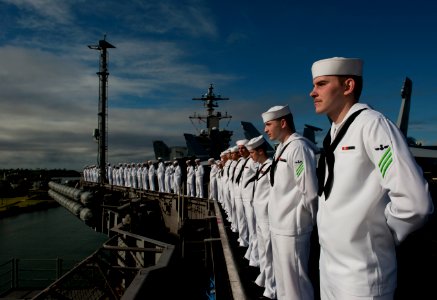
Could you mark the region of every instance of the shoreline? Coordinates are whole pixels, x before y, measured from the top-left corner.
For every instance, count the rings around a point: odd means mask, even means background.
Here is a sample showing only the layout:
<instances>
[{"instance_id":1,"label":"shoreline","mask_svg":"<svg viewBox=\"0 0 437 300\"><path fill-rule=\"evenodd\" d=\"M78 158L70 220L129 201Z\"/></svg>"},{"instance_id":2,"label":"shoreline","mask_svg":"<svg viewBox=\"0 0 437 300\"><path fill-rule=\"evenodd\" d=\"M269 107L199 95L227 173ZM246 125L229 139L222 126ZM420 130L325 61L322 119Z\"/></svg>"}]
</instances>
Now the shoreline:
<instances>
[{"instance_id":1,"label":"shoreline","mask_svg":"<svg viewBox=\"0 0 437 300\"><path fill-rule=\"evenodd\" d=\"M54 200L50 200L46 199L48 200L38 200L38 202L34 202L25 206L19 206L14 204L10 205L5 205L1 207L0 208L6 207L5 210L0 210L0 218L2 218L14 216L24 213L32 212L50 209L50 208L59 207L60 205L59 203Z\"/></svg>"}]
</instances>

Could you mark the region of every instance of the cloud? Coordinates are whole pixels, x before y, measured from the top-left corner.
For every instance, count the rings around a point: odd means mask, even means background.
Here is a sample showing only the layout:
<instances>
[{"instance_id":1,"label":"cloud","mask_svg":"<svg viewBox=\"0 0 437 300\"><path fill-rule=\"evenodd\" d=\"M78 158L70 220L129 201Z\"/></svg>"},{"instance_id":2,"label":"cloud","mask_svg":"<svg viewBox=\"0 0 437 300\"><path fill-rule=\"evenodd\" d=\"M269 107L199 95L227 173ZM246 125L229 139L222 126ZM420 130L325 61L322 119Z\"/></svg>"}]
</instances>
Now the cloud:
<instances>
[{"instance_id":1,"label":"cloud","mask_svg":"<svg viewBox=\"0 0 437 300\"><path fill-rule=\"evenodd\" d=\"M70 24L74 18L70 9L70 1L44 0L4 0L1 2L14 5L23 12L20 17L17 23L21 25L23 28L32 29L55 29L60 24Z\"/></svg>"}]
</instances>

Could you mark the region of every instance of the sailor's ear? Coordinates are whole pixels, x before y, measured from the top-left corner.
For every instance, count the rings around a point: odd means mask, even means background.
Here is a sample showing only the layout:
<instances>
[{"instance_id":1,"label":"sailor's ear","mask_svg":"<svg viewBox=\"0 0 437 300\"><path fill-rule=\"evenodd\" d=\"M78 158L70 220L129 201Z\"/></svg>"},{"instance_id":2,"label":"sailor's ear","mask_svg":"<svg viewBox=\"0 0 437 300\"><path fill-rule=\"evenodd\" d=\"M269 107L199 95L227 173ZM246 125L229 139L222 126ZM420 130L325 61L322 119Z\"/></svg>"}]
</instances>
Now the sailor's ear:
<instances>
[{"instance_id":1,"label":"sailor's ear","mask_svg":"<svg viewBox=\"0 0 437 300\"><path fill-rule=\"evenodd\" d=\"M344 89L344 94L346 95L351 94L354 90L355 86L355 82L352 78L348 78L344 81L343 85Z\"/></svg>"}]
</instances>

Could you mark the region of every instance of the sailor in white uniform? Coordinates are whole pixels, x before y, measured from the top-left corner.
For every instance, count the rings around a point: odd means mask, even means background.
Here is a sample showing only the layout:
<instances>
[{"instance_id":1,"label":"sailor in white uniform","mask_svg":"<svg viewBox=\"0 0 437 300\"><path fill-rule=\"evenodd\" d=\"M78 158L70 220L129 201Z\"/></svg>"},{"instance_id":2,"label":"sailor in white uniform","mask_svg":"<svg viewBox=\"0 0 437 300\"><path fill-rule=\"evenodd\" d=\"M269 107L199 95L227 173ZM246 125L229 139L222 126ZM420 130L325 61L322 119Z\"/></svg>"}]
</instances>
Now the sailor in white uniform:
<instances>
[{"instance_id":1,"label":"sailor in white uniform","mask_svg":"<svg viewBox=\"0 0 437 300\"><path fill-rule=\"evenodd\" d=\"M149 160L148 162L149 166L148 170L149 188L149 190L154 191L156 191L156 169L153 163L153 161Z\"/></svg>"},{"instance_id":2,"label":"sailor in white uniform","mask_svg":"<svg viewBox=\"0 0 437 300\"><path fill-rule=\"evenodd\" d=\"M132 163L131 166L130 174L131 182L131 187L135 189L138 188L137 181L137 168L135 163Z\"/></svg>"},{"instance_id":3,"label":"sailor in white uniform","mask_svg":"<svg viewBox=\"0 0 437 300\"><path fill-rule=\"evenodd\" d=\"M217 200L218 198L218 193L217 180L219 168L214 158L207 159L210 166L209 183L209 191L208 198L212 200Z\"/></svg>"},{"instance_id":4,"label":"sailor in white uniform","mask_svg":"<svg viewBox=\"0 0 437 300\"><path fill-rule=\"evenodd\" d=\"M113 169L110 163L108 163L107 166L107 173L106 175L108 179L108 183L111 185L113 185Z\"/></svg>"},{"instance_id":5,"label":"sailor in white uniform","mask_svg":"<svg viewBox=\"0 0 437 300\"><path fill-rule=\"evenodd\" d=\"M238 146L231 147L230 155L231 165L230 163L228 172L229 176L228 180L229 200L230 211L231 227L232 232L239 232L238 223L237 207L235 207L240 204L238 202L236 206L235 196L235 170L239 163L241 158L239 153ZM237 240L241 243L239 245L243 247L248 247L248 242L243 240L240 238Z\"/></svg>"},{"instance_id":6,"label":"sailor in white uniform","mask_svg":"<svg viewBox=\"0 0 437 300\"><path fill-rule=\"evenodd\" d=\"M124 186L126 187L130 187L130 168L129 164L125 163L124 166L123 173L124 171L123 177L124 175Z\"/></svg>"},{"instance_id":7,"label":"sailor in white uniform","mask_svg":"<svg viewBox=\"0 0 437 300\"><path fill-rule=\"evenodd\" d=\"M182 176L182 171L180 166L177 160L174 160L173 164L174 166L173 181L174 189L174 193L179 195L180 194L181 194Z\"/></svg>"},{"instance_id":8,"label":"sailor in white uniform","mask_svg":"<svg viewBox=\"0 0 437 300\"><path fill-rule=\"evenodd\" d=\"M249 265L255 267L259 267L258 242L256 228L256 222L253 204L253 193L254 187L253 182L248 182L256 173L257 166L253 159L251 158L250 153L246 146L249 141L244 139L244 140L237 141L240 155L244 158L244 161L241 170L236 179L238 185L240 190L240 195L243 207L245 222L247 224L248 240L249 245L244 257L249 261Z\"/></svg>"},{"instance_id":9,"label":"sailor in white uniform","mask_svg":"<svg viewBox=\"0 0 437 300\"><path fill-rule=\"evenodd\" d=\"M204 195L203 178L204 180L204 168L202 164L201 166L201 160L197 158L195 161L196 166L195 167L195 171L196 197L202 198L206 197Z\"/></svg>"},{"instance_id":10,"label":"sailor in white uniform","mask_svg":"<svg viewBox=\"0 0 437 300\"><path fill-rule=\"evenodd\" d=\"M145 161L143 164L142 171L142 184L143 190L149 190L148 170L148 165Z\"/></svg>"},{"instance_id":11,"label":"sailor in white uniform","mask_svg":"<svg viewBox=\"0 0 437 300\"><path fill-rule=\"evenodd\" d=\"M190 197L194 197L196 196L195 191L195 186L196 182L195 177L195 170L193 165L192 164L191 160L187 160L186 162L187 166L187 185L186 183L187 188L186 195Z\"/></svg>"},{"instance_id":12,"label":"sailor in white uniform","mask_svg":"<svg viewBox=\"0 0 437 300\"><path fill-rule=\"evenodd\" d=\"M138 189L142 189L143 187L142 174L143 168L141 163L137 163L137 171L136 175L137 179L137 187Z\"/></svg>"},{"instance_id":13,"label":"sailor in white uniform","mask_svg":"<svg viewBox=\"0 0 437 300\"><path fill-rule=\"evenodd\" d=\"M271 188L269 173L272 161L267 154L267 144L263 136L261 135L250 140L246 146L250 153L252 159L257 162L257 172L248 180L254 183L253 204L256 222L256 231L259 260L260 273L254 282L259 286L265 288L263 296L272 299L276 299L276 286L273 269L273 261L270 229L268 217L268 205L270 200L269 193Z\"/></svg>"},{"instance_id":14,"label":"sailor in white uniform","mask_svg":"<svg viewBox=\"0 0 437 300\"><path fill-rule=\"evenodd\" d=\"M376 299L380 300L393 299L394 293L397 283L397 264L395 247L411 233L421 227L433 210L433 204L421 169L416 163L400 130L388 119L365 104L358 103L362 87L362 59L336 57L315 62L312 67L313 89L310 94L314 101L316 114L327 114L332 121L331 129L324 141L325 154L319 159L319 208L317 219L320 247L320 283L321 299Z\"/></svg>"},{"instance_id":15,"label":"sailor in white uniform","mask_svg":"<svg viewBox=\"0 0 437 300\"><path fill-rule=\"evenodd\" d=\"M160 157L158 157L158 166L157 170L158 188L159 192L165 192L165 167L163 159Z\"/></svg>"},{"instance_id":16,"label":"sailor in white uniform","mask_svg":"<svg viewBox=\"0 0 437 300\"><path fill-rule=\"evenodd\" d=\"M265 131L271 140L276 140L280 142L276 150L272 164L270 179L271 183L269 209L269 218L271 233L274 269L278 299L314 299L314 294L312 284L308 276L308 266L310 246L310 238L316 219L318 197L317 192L316 159L315 155L316 147L312 142L296 133L292 115L288 105L284 106L274 106L262 114L262 118L265 125Z\"/></svg>"},{"instance_id":17,"label":"sailor in white uniform","mask_svg":"<svg viewBox=\"0 0 437 300\"><path fill-rule=\"evenodd\" d=\"M165 164L166 164L165 173L165 192L170 193L172 192L173 186L173 179L174 167L172 162L170 161L166 161Z\"/></svg>"},{"instance_id":18,"label":"sailor in white uniform","mask_svg":"<svg viewBox=\"0 0 437 300\"><path fill-rule=\"evenodd\" d=\"M238 150L238 159L233 171L232 175L233 187L233 196L235 208L235 218L237 225L239 236L239 246L244 247L249 247L249 253L250 255L251 248L249 242L249 233L248 226L243 204L242 197L242 188L240 182L244 168L250 158L249 153L244 153L240 151L248 141L247 139L236 140L236 146L235 146Z\"/></svg>"},{"instance_id":19,"label":"sailor in white uniform","mask_svg":"<svg viewBox=\"0 0 437 300\"><path fill-rule=\"evenodd\" d=\"M231 222L231 213L232 213L230 196L229 187L229 171L232 161L230 152L231 150L230 148L222 152L224 155L222 160L223 162L223 170L221 188L222 192L223 204L224 209L227 215L227 220Z\"/></svg>"}]
</instances>

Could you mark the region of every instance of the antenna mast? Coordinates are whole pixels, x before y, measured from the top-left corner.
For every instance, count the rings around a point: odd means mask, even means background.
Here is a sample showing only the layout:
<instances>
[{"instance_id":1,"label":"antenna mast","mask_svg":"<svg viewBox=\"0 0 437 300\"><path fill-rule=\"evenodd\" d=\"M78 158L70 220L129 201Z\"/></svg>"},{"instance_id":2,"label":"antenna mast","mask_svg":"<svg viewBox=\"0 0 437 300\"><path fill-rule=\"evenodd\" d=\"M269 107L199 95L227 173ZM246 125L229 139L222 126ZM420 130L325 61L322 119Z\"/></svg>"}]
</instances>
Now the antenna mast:
<instances>
[{"instance_id":1,"label":"antenna mast","mask_svg":"<svg viewBox=\"0 0 437 300\"><path fill-rule=\"evenodd\" d=\"M219 129L219 121L222 119L228 119L233 118L226 113L223 116L220 112L214 113L214 108L218 106L217 101L222 100L229 100L229 98L222 97L219 95L216 96L213 91L213 84L211 83L206 94L205 94L200 98L192 98L192 100L199 100L204 101L204 105L207 111L207 116L198 115L196 114L193 116L189 116L190 119L196 119L201 120L206 119L208 131L208 134L211 134L211 130L214 128Z\"/></svg>"},{"instance_id":2,"label":"antenna mast","mask_svg":"<svg viewBox=\"0 0 437 300\"><path fill-rule=\"evenodd\" d=\"M95 131L94 136L98 142L98 165L100 172L100 176L99 183L103 185L106 181L106 177L107 145L107 96L108 84L107 82L109 74L107 68L107 48L116 48L106 41L106 35L104 35L104 39L99 41L98 45L88 45L89 48L95 50L100 50L100 59L99 72L95 73L99 76L99 97L98 120L98 130Z\"/></svg>"}]
</instances>

